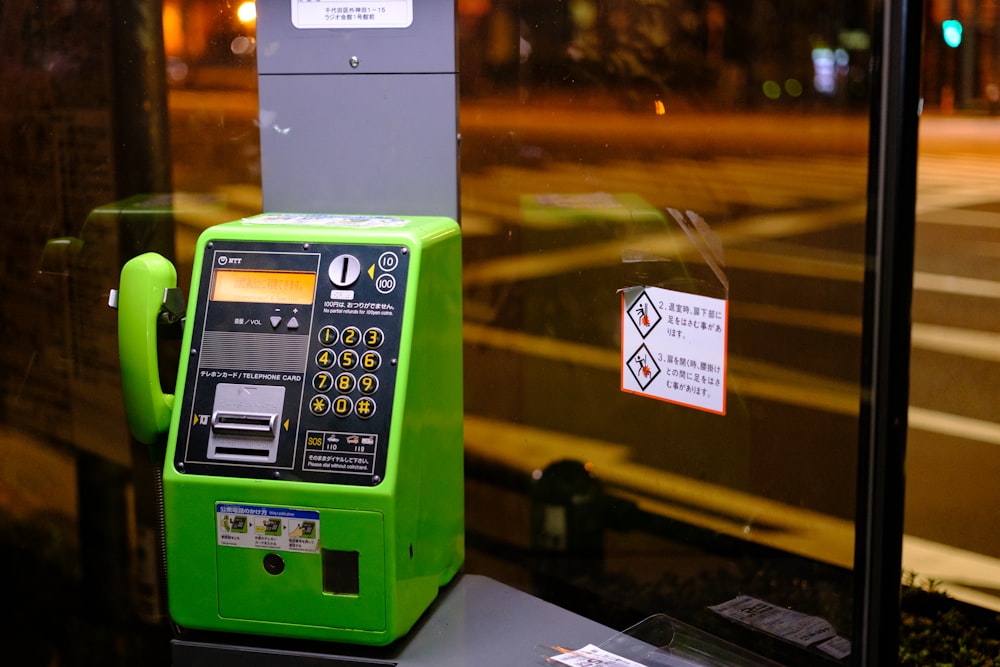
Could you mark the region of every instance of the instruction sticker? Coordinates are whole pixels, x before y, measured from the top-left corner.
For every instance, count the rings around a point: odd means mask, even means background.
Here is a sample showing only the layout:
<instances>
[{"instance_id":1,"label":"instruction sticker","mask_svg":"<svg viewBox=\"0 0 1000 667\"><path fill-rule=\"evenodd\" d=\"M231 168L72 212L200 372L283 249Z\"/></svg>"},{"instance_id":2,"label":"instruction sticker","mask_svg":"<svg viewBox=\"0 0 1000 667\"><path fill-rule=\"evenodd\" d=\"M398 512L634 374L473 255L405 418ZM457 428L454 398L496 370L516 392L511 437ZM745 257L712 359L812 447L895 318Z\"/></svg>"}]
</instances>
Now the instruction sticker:
<instances>
[{"instance_id":1,"label":"instruction sticker","mask_svg":"<svg viewBox=\"0 0 1000 667\"><path fill-rule=\"evenodd\" d=\"M376 28L407 28L412 24L413 12L413 0L291 0L291 16L293 25L300 29L353 29Z\"/></svg>"},{"instance_id":2,"label":"instruction sticker","mask_svg":"<svg viewBox=\"0 0 1000 667\"><path fill-rule=\"evenodd\" d=\"M622 290L622 355L621 390L720 414L726 414L726 384L728 300L647 286Z\"/></svg>"},{"instance_id":3,"label":"instruction sticker","mask_svg":"<svg viewBox=\"0 0 1000 667\"><path fill-rule=\"evenodd\" d=\"M320 523L318 511L224 503L217 503L216 511L217 544L222 546L280 551L307 552L318 552L320 548Z\"/></svg>"}]
</instances>

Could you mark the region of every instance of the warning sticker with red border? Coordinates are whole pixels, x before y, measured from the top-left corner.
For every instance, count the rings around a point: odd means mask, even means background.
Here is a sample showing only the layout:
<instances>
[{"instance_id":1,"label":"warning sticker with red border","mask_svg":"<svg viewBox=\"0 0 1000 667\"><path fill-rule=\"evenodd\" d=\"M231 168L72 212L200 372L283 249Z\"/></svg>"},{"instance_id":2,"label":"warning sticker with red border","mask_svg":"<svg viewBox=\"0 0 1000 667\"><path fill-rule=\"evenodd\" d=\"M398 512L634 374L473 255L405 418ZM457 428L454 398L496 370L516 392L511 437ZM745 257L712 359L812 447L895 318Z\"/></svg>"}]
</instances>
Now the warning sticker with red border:
<instances>
[{"instance_id":1,"label":"warning sticker with red border","mask_svg":"<svg viewBox=\"0 0 1000 667\"><path fill-rule=\"evenodd\" d=\"M728 300L648 286L622 290L622 357L621 390L719 414L726 414L726 392Z\"/></svg>"}]
</instances>

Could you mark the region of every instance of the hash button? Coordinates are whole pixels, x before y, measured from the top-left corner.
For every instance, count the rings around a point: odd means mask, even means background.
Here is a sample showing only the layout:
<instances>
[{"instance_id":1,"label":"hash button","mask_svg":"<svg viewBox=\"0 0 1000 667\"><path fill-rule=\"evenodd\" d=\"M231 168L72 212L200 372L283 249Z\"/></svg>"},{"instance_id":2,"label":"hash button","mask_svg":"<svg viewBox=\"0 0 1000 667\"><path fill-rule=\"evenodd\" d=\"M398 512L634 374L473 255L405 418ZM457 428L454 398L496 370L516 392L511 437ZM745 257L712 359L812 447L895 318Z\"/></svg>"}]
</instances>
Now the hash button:
<instances>
[{"instance_id":1,"label":"hash button","mask_svg":"<svg viewBox=\"0 0 1000 667\"><path fill-rule=\"evenodd\" d=\"M368 397L364 397L357 400L355 407L355 411L358 416L363 419L367 419L373 416L376 410L376 405L374 400Z\"/></svg>"}]
</instances>

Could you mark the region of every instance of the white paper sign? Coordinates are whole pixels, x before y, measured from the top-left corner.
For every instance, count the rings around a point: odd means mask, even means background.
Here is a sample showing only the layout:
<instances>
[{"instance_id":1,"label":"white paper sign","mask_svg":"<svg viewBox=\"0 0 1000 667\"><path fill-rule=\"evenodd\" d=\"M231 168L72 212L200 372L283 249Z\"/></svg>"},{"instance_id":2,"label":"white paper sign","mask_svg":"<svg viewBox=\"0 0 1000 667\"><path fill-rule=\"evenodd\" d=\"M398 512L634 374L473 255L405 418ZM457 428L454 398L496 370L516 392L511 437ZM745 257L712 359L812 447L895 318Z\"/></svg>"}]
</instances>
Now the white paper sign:
<instances>
[{"instance_id":1,"label":"white paper sign","mask_svg":"<svg viewBox=\"0 0 1000 667\"><path fill-rule=\"evenodd\" d=\"M833 639L837 636L836 631L829 622L821 618L771 604L749 596L741 595L727 602L708 607L713 611L736 622L742 623L802 646L808 646ZM846 656L850 651L848 643L846 650L842 643L832 644L831 656L836 651L847 651Z\"/></svg>"},{"instance_id":2,"label":"white paper sign","mask_svg":"<svg viewBox=\"0 0 1000 667\"><path fill-rule=\"evenodd\" d=\"M640 663L624 658L604 650L592 644L589 644L581 648L552 656L549 661L556 662L574 667L643 667Z\"/></svg>"},{"instance_id":3,"label":"white paper sign","mask_svg":"<svg viewBox=\"0 0 1000 667\"><path fill-rule=\"evenodd\" d=\"M291 16L293 25L300 29L354 29L377 28L408 28L413 22L413 0L291 0Z\"/></svg>"},{"instance_id":4,"label":"white paper sign","mask_svg":"<svg viewBox=\"0 0 1000 667\"><path fill-rule=\"evenodd\" d=\"M621 390L720 414L726 414L726 389L728 300L646 286L622 291L622 357Z\"/></svg>"}]
</instances>

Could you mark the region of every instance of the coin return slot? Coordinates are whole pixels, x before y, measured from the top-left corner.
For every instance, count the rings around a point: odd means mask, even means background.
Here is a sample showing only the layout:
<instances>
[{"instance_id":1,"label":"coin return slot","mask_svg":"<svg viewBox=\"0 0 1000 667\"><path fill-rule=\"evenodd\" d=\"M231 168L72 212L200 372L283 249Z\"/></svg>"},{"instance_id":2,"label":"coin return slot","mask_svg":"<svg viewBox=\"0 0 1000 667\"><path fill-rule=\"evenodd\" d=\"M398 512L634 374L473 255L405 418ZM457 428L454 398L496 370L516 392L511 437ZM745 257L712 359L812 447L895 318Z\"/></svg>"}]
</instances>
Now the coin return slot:
<instances>
[{"instance_id":1,"label":"coin return slot","mask_svg":"<svg viewBox=\"0 0 1000 667\"><path fill-rule=\"evenodd\" d=\"M215 448L214 455L217 458L231 458L234 460L249 460L255 458L259 458L264 462L271 457L271 452L267 449L255 449L219 446Z\"/></svg>"},{"instance_id":2,"label":"coin return slot","mask_svg":"<svg viewBox=\"0 0 1000 667\"><path fill-rule=\"evenodd\" d=\"M339 595L358 595L360 591L359 576L359 551L343 551L322 549L322 558L323 588L324 593Z\"/></svg>"}]
</instances>

